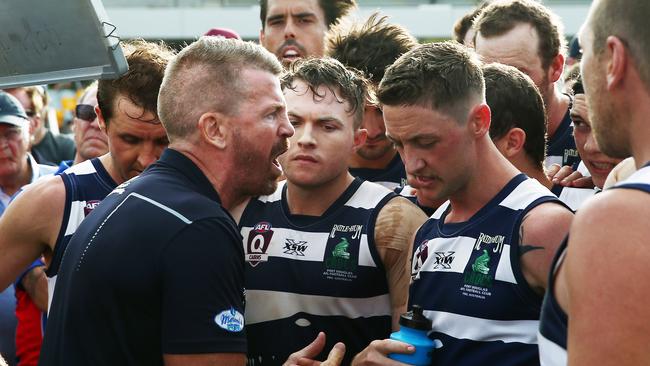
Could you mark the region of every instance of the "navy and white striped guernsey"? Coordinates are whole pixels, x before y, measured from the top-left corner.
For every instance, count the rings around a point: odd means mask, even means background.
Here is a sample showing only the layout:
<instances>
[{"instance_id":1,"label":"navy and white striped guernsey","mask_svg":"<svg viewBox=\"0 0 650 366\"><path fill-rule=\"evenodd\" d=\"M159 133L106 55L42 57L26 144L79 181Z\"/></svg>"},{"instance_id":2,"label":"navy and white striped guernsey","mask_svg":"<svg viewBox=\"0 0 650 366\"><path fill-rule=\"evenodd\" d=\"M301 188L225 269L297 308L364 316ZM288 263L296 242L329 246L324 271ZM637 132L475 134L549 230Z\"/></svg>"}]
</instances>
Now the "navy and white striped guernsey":
<instances>
[{"instance_id":1,"label":"navy and white striped guernsey","mask_svg":"<svg viewBox=\"0 0 650 366\"><path fill-rule=\"evenodd\" d=\"M559 250L553 263L553 271L549 280L549 286L545 297L540 321L539 338L540 359L543 366L559 366L567 364L567 329L568 319L567 315L559 305L553 291L554 285L555 274L561 263L565 254L568 237ZM610 189L635 189L650 193L650 162L624 180L614 186Z\"/></svg>"},{"instance_id":2,"label":"navy and white striped guernsey","mask_svg":"<svg viewBox=\"0 0 650 366\"><path fill-rule=\"evenodd\" d=\"M568 109L558 128L552 137L550 137L547 143L547 155L545 161L545 165L548 169L553 163L558 164L561 166L569 165L571 166L580 162L580 160L573 135L573 128L572 121L570 117L570 112Z\"/></svg>"},{"instance_id":3,"label":"navy and white striped guernsey","mask_svg":"<svg viewBox=\"0 0 650 366\"><path fill-rule=\"evenodd\" d=\"M399 154L396 154L387 167L383 169L359 168L349 168L350 174L360 179L376 183L392 190L398 187L405 186L406 184L406 174L404 165Z\"/></svg>"},{"instance_id":4,"label":"navy and white striped guernsey","mask_svg":"<svg viewBox=\"0 0 650 366\"><path fill-rule=\"evenodd\" d=\"M565 257L568 240L568 236L559 248L552 263L552 270L549 276L548 287L544 299L540 319L540 325L538 335L538 339L540 358L540 364L543 366L561 366L567 364L567 329L568 319L567 315L560 306L554 294L555 288L555 276Z\"/></svg>"},{"instance_id":5,"label":"navy and white striped guernsey","mask_svg":"<svg viewBox=\"0 0 650 366\"><path fill-rule=\"evenodd\" d=\"M444 223L449 207L449 201L442 205L420 229L416 236L409 304L422 305L426 316L432 320L433 329L428 337L442 341L442 348L436 349L434 356L436 365L533 365L538 363L537 332L539 315L542 298L529 287L520 268L519 230L522 219L527 212L538 205L547 202L562 204L551 192L535 180L519 173L498 194L465 223Z\"/></svg>"},{"instance_id":6,"label":"navy and white striped guernsey","mask_svg":"<svg viewBox=\"0 0 650 366\"><path fill-rule=\"evenodd\" d=\"M60 174L65 187L66 194L64 212L51 263L46 272L48 279L48 310L51 303L57 275L62 257L69 241L83 220L117 185L98 158L94 158L72 166Z\"/></svg>"},{"instance_id":7,"label":"navy and white striped guernsey","mask_svg":"<svg viewBox=\"0 0 650 366\"><path fill-rule=\"evenodd\" d=\"M343 364L348 364L353 356L364 348L373 340L387 338L391 331L391 308L386 274L374 242L375 222L380 209L396 195L384 187L357 178L322 216L291 215L286 202L286 185L281 183L275 193L252 200L244 211L240 223L245 255L246 312L245 316L248 341L248 366L281 365L291 353L302 348L314 340L320 330L327 334L327 351L339 340L346 344L346 357Z\"/></svg>"}]
</instances>

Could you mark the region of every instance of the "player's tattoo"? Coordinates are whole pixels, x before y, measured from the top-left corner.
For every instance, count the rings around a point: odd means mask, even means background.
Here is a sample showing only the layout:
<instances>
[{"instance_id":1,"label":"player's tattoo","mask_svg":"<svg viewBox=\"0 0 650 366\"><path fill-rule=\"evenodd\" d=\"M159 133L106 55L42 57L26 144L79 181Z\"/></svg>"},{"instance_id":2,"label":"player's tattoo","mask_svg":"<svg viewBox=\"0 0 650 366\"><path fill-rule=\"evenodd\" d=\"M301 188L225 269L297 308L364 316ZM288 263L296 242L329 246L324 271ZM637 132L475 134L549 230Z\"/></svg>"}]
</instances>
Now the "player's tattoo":
<instances>
[{"instance_id":1,"label":"player's tattoo","mask_svg":"<svg viewBox=\"0 0 650 366\"><path fill-rule=\"evenodd\" d=\"M519 231L519 255L522 256L527 253L532 251L539 250L543 250L546 248L539 246L532 245L530 244L526 244L523 242L524 234L524 222L528 217L528 215L525 215L520 224Z\"/></svg>"}]
</instances>

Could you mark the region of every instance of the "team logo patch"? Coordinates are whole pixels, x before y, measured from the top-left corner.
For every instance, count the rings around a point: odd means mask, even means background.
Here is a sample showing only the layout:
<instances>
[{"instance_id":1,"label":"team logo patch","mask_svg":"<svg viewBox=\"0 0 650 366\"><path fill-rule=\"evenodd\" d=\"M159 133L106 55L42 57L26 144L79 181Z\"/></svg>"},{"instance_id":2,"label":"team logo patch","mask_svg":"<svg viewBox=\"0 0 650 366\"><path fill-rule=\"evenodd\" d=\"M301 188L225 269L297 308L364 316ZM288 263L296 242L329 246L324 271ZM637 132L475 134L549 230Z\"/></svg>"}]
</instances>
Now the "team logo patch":
<instances>
[{"instance_id":1,"label":"team logo patch","mask_svg":"<svg viewBox=\"0 0 650 366\"><path fill-rule=\"evenodd\" d=\"M286 254L298 256L305 256L305 252L308 247L307 241L303 241L291 239L287 238L285 242L284 253Z\"/></svg>"},{"instance_id":2,"label":"team logo patch","mask_svg":"<svg viewBox=\"0 0 650 366\"><path fill-rule=\"evenodd\" d=\"M445 252L435 252L436 257L435 260L435 264L433 268L434 269L452 269L451 265L453 262L455 257L454 256L455 252L453 251L449 251Z\"/></svg>"},{"instance_id":3,"label":"team logo patch","mask_svg":"<svg viewBox=\"0 0 650 366\"><path fill-rule=\"evenodd\" d=\"M243 330L244 326L244 318L242 314L237 311L233 306L229 310L225 310L219 313L214 319L216 324L223 329L232 332L239 332Z\"/></svg>"},{"instance_id":4,"label":"team logo patch","mask_svg":"<svg viewBox=\"0 0 650 366\"><path fill-rule=\"evenodd\" d=\"M324 259L324 270L323 275L326 279L335 280L339 280L349 282L354 280L358 277L356 272L359 254L359 249L363 227L362 225L337 225L333 226L326 245L326 256Z\"/></svg>"},{"instance_id":5,"label":"team logo patch","mask_svg":"<svg viewBox=\"0 0 650 366\"><path fill-rule=\"evenodd\" d=\"M427 259L428 257L428 249L429 249L427 244L428 240L424 240L417 248L414 254L414 257L412 263L411 279L414 280L419 278L419 272L421 268Z\"/></svg>"},{"instance_id":6,"label":"team logo patch","mask_svg":"<svg viewBox=\"0 0 650 366\"><path fill-rule=\"evenodd\" d=\"M97 206L101 201L99 200L89 200L88 202L87 200L84 206L84 216L88 216Z\"/></svg>"},{"instance_id":7,"label":"team logo patch","mask_svg":"<svg viewBox=\"0 0 650 366\"><path fill-rule=\"evenodd\" d=\"M272 225L268 222L258 222L248 234L246 249L246 260L251 266L255 267L261 262L265 262L268 260L268 256L267 252L273 235Z\"/></svg>"}]
</instances>

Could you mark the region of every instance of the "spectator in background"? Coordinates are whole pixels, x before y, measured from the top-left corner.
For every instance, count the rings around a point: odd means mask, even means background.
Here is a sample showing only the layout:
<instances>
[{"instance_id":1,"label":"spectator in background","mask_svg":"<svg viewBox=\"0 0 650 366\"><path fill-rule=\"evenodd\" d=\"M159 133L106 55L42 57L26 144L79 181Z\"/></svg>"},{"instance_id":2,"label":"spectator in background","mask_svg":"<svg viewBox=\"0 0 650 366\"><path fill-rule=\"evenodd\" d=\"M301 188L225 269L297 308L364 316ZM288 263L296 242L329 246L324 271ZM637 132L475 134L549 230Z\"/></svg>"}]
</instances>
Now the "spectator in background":
<instances>
[{"instance_id":1,"label":"spectator in background","mask_svg":"<svg viewBox=\"0 0 650 366\"><path fill-rule=\"evenodd\" d=\"M30 120L19 100L7 93L0 91L0 216L3 214L13 195L26 185L35 181L40 177L55 172L57 167L38 164L28 152L30 135ZM14 288L10 287L0 293L0 353L12 363L15 358L15 325L16 327ZM2 290L7 286L0 286Z\"/></svg>"},{"instance_id":2,"label":"spectator in background","mask_svg":"<svg viewBox=\"0 0 650 366\"><path fill-rule=\"evenodd\" d=\"M32 154L38 163L52 165L58 165L61 161L74 159L75 153L75 145L73 140L64 135L54 134L47 128L48 98L45 88L40 86L23 87L5 90L9 93L15 96L21 103L30 119L31 133L32 134L30 148Z\"/></svg>"},{"instance_id":3,"label":"spectator in background","mask_svg":"<svg viewBox=\"0 0 650 366\"><path fill-rule=\"evenodd\" d=\"M547 156L545 164L547 168L554 163L562 165L572 165L580 159L573 138L569 109L571 101L569 94L564 94L558 89L556 84L562 75L564 64L564 54L566 46L561 22L550 10L535 0L505 0L492 3L483 9L474 23L476 32L475 43L475 50L485 62L500 62L517 68L528 75L536 84L543 98L548 118L547 125L548 140L547 145Z\"/></svg>"},{"instance_id":4,"label":"spectator in background","mask_svg":"<svg viewBox=\"0 0 650 366\"><path fill-rule=\"evenodd\" d=\"M260 18L262 25L260 32L260 44L275 55L285 66L296 59L310 56L321 57L324 52L324 40L326 31L342 17L349 13L356 5L356 0L260 0Z\"/></svg>"},{"instance_id":5,"label":"spectator in background","mask_svg":"<svg viewBox=\"0 0 650 366\"><path fill-rule=\"evenodd\" d=\"M75 159L60 162L59 170L62 171L68 167L105 154L108 152L108 143L106 134L101 130L95 109L98 105L97 98L97 82L92 82L83 92L75 108L72 127L76 148Z\"/></svg>"}]
</instances>

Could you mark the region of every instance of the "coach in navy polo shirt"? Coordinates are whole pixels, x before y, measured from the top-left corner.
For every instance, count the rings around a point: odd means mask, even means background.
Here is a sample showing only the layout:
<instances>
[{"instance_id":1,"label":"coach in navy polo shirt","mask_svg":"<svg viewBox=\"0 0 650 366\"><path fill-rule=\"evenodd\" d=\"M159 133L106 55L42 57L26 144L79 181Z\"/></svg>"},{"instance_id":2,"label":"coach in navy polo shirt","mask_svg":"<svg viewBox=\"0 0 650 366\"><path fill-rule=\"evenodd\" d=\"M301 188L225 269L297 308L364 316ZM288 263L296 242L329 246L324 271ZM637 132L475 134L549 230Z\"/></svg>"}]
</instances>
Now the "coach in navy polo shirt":
<instances>
[{"instance_id":1,"label":"coach in navy polo shirt","mask_svg":"<svg viewBox=\"0 0 650 366\"><path fill-rule=\"evenodd\" d=\"M139 176L118 186L84 221L70 242L62 261L39 365L245 365L243 252L236 224L228 212L251 195L271 194L280 172L276 157L285 151L293 129L287 119L284 101L277 76L282 67L271 53L252 43L213 37L203 37L183 50L168 66L158 98L159 117L167 131L171 143L160 159Z\"/></svg>"}]
</instances>

